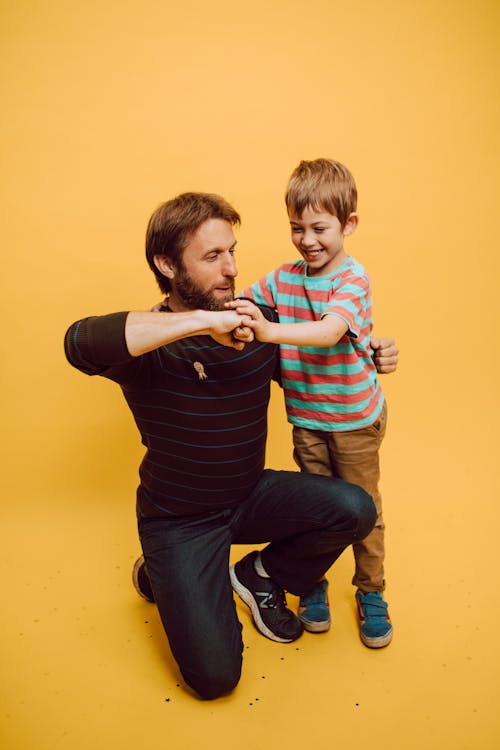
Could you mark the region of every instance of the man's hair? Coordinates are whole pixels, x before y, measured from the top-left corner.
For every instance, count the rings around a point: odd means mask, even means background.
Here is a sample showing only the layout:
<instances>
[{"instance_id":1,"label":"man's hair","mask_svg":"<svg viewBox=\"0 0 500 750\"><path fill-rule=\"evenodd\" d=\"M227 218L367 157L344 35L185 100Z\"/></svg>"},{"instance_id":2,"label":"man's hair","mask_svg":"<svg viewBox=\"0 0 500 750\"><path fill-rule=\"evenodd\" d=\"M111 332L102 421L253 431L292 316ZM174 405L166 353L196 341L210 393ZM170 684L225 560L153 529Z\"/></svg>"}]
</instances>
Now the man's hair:
<instances>
[{"instance_id":1,"label":"man's hair","mask_svg":"<svg viewBox=\"0 0 500 750\"><path fill-rule=\"evenodd\" d=\"M311 161L301 161L292 174L289 180L285 196L286 204L289 216L301 217L307 206L316 211L325 211L336 216L343 227L351 213L356 211L357 205L357 191L354 179L350 171L342 164L331 159L321 158Z\"/></svg>"},{"instance_id":2,"label":"man's hair","mask_svg":"<svg viewBox=\"0 0 500 750\"><path fill-rule=\"evenodd\" d=\"M151 269L154 273L161 291L167 295L170 290L170 280L159 271L154 262L154 255L167 256L174 264L178 265L182 263L182 253L189 241L191 235L205 222L210 219L221 219L229 222L232 226L240 224L241 220L239 215L233 207L220 196L214 194L190 192L181 194L174 198L161 204L152 215L147 226L146 237L146 258Z\"/></svg>"}]
</instances>

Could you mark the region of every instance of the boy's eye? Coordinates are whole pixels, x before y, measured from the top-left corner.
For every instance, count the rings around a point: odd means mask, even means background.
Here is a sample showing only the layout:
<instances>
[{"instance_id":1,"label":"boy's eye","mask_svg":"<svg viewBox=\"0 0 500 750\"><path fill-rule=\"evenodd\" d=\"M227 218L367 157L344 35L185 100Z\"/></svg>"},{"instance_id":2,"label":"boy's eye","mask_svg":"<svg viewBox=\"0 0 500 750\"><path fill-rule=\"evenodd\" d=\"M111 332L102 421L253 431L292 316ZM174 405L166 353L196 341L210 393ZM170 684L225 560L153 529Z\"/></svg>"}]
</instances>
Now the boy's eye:
<instances>
[{"instance_id":1,"label":"boy's eye","mask_svg":"<svg viewBox=\"0 0 500 750\"><path fill-rule=\"evenodd\" d=\"M325 231L325 228L320 227L316 227L318 228L315 228L316 233L321 233Z\"/></svg>"}]
</instances>

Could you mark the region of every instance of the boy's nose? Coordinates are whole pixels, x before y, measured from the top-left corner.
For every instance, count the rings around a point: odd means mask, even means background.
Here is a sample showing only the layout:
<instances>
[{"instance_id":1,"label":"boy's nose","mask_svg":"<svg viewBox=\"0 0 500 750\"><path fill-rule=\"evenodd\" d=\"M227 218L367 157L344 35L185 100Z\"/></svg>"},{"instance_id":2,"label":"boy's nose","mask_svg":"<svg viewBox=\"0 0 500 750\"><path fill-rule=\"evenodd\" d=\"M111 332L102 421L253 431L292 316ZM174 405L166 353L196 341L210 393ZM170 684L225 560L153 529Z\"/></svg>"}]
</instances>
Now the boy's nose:
<instances>
[{"instance_id":1,"label":"boy's nose","mask_svg":"<svg viewBox=\"0 0 500 750\"><path fill-rule=\"evenodd\" d=\"M304 233L304 234L301 241L302 246L306 248L314 245L316 241L316 239L312 234Z\"/></svg>"}]
</instances>

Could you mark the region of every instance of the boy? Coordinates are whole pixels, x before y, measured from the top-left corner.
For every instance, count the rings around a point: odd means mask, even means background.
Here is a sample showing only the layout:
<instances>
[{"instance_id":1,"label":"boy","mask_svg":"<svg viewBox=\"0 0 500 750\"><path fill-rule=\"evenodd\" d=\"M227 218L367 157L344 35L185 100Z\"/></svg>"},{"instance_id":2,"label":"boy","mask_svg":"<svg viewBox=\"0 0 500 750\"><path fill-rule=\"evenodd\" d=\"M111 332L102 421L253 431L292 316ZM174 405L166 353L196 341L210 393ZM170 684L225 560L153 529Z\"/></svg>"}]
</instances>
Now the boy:
<instances>
[{"instance_id":1,"label":"boy","mask_svg":"<svg viewBox=\"0 0 500 750\"><path fill-rule=\"evenodd\" d=\"M390 644L393 630L382 593L384 589L384 527L379 489L379 450L386 428L386 407L371 354L370 335L372 327L370 283L364 268L344 251L344 238L352 234L358 225L356 185L350 171L338 162L327 159L301 162L290 178L286 194L286 204L290 220L292 240L303 259L282 266L245 290L242 296L278 309L280 323L268 322L257 307L247 300L235 300L227 305L252 318L251 325L258 340L280 344L281 371L288 417L293 426L294 459L302 471L338 477L361 486L373 497L378 515L376 526L363 541L354 545L356 595L361 639L367 647L380 648ZM307 630L320 633L330 628L330 617L327 594L327 581L323 578L310 593L300 599L299 616Z\"/></svg>"}]
</instances>

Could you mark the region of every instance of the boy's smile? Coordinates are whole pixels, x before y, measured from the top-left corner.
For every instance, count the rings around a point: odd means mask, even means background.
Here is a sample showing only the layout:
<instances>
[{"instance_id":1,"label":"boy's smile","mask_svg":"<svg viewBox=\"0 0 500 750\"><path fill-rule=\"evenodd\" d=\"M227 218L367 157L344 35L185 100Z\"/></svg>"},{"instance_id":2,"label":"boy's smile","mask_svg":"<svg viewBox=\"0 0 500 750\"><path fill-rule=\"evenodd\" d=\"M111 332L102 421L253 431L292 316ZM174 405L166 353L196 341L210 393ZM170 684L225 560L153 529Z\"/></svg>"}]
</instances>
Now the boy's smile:
<instances>
[{"instance_id":1,"label":"boy's smile","mask_svg":"<svg viewBox=\"0 0 500 750\"><path fill-rule=\"evenodd\" d=\"M291 214L290 219L292 242L307 263L309 276L326 275L333 272L341 266L346 257L343 247L343 237L352 234L357 225L358 221L357 213L350 214L344 227L342 227L337 217L327 212L319 212L307 206L300 217Z\"/></svg>"}]
</instances>

